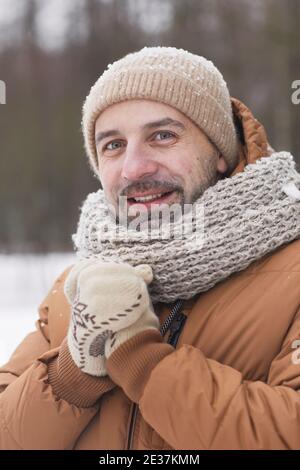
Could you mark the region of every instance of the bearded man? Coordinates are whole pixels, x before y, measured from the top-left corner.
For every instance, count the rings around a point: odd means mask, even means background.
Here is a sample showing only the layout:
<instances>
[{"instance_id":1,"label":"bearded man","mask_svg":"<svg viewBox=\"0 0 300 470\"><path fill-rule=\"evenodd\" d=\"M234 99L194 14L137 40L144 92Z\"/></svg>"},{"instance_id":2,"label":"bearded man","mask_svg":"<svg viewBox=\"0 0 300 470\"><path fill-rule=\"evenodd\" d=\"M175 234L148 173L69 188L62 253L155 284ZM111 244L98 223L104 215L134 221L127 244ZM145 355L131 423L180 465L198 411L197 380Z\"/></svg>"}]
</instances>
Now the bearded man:
<instances>
[{"instance_id":1,"label":"bearded man","mask_svg":"<svg viewBox=\"0 0 300 470\"><path fill-rule=\"evenodd\" d=\"M0 448L5 449L135 449L143 450L204 449L300 449L300 439L300 179L291 153L274 151L269 145L264 128L241 101L231 97L223 77L211 61L184 50L171 47L145 47L110 64L91 89L84 103L82 125L89 165L100 184L99 190L87 195L82 205L77 231L72 236L77 260L60 275L39 308L36 330L27 336L0 371ZM167 218L168 209L181 209L181 214Z\"/></svg>"}]
</instances>

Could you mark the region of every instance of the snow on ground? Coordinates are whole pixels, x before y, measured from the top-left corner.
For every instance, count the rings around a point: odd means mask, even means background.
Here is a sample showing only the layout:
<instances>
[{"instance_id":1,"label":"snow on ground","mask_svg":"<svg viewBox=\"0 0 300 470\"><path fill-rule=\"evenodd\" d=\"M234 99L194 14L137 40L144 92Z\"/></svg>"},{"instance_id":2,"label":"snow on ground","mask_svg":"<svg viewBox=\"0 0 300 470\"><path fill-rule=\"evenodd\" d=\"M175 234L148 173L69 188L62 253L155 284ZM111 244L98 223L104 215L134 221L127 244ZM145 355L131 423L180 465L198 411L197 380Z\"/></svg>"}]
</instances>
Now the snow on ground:
<instances>
[{"instance_id":1,"label":"snow on ground","mask_svg":"<svg viewBox=\"0 0 300 470\"><path fill-rule=\"evenodd\" d=\"M35 331L35 322L38 317L38 307L52 286L54 281L67 266L75 262L75 253L52 253L43 255L6 255L0 254L0 317L1 321L0 334L0 366L4 365L8 360L11 354L28 332Z\"/></svg>"}]
</instances>

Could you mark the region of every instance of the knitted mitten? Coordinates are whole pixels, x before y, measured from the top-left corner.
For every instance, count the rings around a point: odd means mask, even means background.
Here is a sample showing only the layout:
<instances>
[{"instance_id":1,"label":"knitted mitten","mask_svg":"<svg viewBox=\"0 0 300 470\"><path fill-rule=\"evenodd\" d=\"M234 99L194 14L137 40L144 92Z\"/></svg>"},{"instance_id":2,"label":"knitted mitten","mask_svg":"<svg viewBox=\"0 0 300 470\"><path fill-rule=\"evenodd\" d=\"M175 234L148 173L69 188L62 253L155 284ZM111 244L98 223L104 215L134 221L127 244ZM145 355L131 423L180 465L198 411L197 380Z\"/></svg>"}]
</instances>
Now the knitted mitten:
<instances>
[{"instance_id":1,"label":"knitted mitten","mask_svg":"<svg viewBox=\"0 0 300 470\"><path fill-rule=\"evenodd\" d=\"M159 329L159 321L154 312L147 288L153 277L151 268L147 265L141 265L134 267L126 263L104 262L97 260L84 260L75 264L66 279L64 287L65 294L72 306L72 314L67 337L69 350L76 365L86 373L96 376L103 376L107 374L106 367L106 359L119 345L139 332L149 328Z\"/></svg>"}]
</instances>

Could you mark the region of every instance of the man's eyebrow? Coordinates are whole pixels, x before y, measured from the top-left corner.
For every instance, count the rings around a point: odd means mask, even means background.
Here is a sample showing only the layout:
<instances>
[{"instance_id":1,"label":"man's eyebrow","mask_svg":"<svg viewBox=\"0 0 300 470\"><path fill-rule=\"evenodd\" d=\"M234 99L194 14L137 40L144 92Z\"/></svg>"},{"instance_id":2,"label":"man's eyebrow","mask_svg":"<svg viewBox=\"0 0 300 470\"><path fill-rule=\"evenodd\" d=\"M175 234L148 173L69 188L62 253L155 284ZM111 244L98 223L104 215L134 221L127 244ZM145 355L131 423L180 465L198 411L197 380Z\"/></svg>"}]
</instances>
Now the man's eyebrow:
<instances>
[{"instance_id":1,"label":"man's eyebrow","mask_svg":"<svg viewBox=\"0 0 300 470\"><path fill-rule=\"evenodd\" d=\"M149 122L145 124L141 127L142 130L169 125L180 128L180 129L185 130L186 130L186 128L182 122L181 124L181 122L168 117L155 121ZM122 133L117 129L112 129L106 131L98 132L96 136L96 145L98 145L100 141L108 137Z\"/></svg>"}]
</instances>

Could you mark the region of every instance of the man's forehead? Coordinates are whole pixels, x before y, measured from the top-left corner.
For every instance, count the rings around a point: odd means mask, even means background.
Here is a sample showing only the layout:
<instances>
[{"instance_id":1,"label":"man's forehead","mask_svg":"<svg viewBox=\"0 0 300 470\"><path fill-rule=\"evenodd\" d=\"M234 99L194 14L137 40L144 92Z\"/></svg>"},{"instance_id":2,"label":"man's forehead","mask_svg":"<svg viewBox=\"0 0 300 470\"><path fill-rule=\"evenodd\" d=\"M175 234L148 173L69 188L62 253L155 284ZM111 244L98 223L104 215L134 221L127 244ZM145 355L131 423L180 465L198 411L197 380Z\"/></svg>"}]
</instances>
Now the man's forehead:
<instances>
[{"instance_id":1,"label":"man's forehead","mask_svg":"<svg viewBox=\"0 0 300 470\"><path fill-rule=\"evenodd\" d=\"M128 113L132 113L131 116L132 120L136 116L141 127L151 121L155 121L163 118L167 116L184 124L186 124L191 120L186 116L182 112L171 106L154 100L135 99L133 100L127 100L112 104L102 111L96 120L95 124L95 128L99 128L103 126L110 125L112 121L117 122L128 122Z\"/></svg>"}]
</instances>

